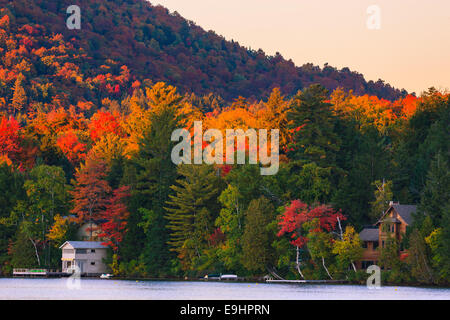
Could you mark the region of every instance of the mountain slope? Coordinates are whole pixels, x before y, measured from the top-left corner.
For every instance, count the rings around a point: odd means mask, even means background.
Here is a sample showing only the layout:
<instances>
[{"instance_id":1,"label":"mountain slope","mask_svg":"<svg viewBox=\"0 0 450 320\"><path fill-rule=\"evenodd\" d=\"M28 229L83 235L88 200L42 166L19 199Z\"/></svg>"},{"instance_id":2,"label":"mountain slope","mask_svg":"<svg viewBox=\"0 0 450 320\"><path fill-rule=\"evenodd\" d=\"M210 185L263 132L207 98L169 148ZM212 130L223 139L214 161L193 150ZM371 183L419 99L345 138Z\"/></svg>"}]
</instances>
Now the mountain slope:
<instances>
[{"instance_id":1,"label":"mountain slope","mask_svg":"<svg viewBox=\"0 0 450 320\"><path fill-rule=\"evenodd\" d=\"M52 43L42 43L42 39L52 40L53 35L62 34L63 38L56 41L63 42L68 51L63 56L57 69L67 63L66 69L77 72L82 79L94 79L103 74L108 82L108 74L119 77L124 71L119 68L124 65L130 69L129 81L136 79L141 80L164 81L176 86L183 92L193 92L200 95L212 92L230 101L240 96L259 99L268 95L273 87L280 87L283 93L290 95L312 83L320 83L329 89L333 89L339 86L359 94L367 93L391 100L404 96L407 92L395 89L381 81L375 82L366 82L363 76L346 68L339 70L329 66L322 68L308 64L297 68L292 61L285 60L281 55L267 56L262 50L251 51L232 41L228 41L212 32L206 32L202 28L174 13L160 6L153 6L145 0L79 0L75 2L71 0L16 0L12 1L0 0L3 10L1 16L9 15L10 32L16 34L24 31L23 27L27 24L40 32L27 35L43 38L26 47L27 51L38 50L40 45L49 47ZM66 26L66 8L74 3L81 7L81 30L68 30ZM32 77L49 78L48 70L35 69ZM90 95L96 95L85 88L76 90L88 100ZM77 81L69 78L64 85L70 92L74 91L69 82ZM10 49L7 44L3 43L3 59ZM114 83L109 83L111 92L117 91ZM21 39L17 39L18 43L16 49L20 48ZM119 82L120 87L130 84Z\"/></svg>"}]
</instances>

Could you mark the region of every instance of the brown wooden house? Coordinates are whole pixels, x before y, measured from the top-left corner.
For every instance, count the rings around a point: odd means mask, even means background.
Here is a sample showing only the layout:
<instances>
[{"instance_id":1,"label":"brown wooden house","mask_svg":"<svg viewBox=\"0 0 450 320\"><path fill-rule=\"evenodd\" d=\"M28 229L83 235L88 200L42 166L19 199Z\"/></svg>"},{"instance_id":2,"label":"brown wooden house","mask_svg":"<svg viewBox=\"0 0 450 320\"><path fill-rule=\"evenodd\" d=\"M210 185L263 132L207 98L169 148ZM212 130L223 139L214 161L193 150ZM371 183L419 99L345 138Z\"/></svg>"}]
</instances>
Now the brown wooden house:
<instances>
[{"instance_id":1,"label":"brown wooden house","mask_svg":"<svg viewBox=\"0 0 450 320\"><path fill-rule=\"evenodd\" d=\"M359 235L364 249L362 259L357 264L357 269L365 269L369 266L377 263L379 255L379 249L378 251L379 243L379 230L377 226L368 227L363 229Z\"/></svg>"},{"instance_id":2,"label":"brown wooden house","mask_svg":"<svg viewBox=\"0 0 450 320\"><path fill-rule=\"evenodd\" d=\"M380 253L380 251L385 247L388 237L394 237L398 240L401 241L406 232L406 228L412 223L413 217L413 213L417 211L417 207L414 205L403 205L391 202L389 207L375 225L370 227L364 228L359 235L363 243L364 250L362 259L357 264L358 268L362 268L364 269L373 264L377 264ZM406 252L401 247L400 249L399 255L400 255Z\"/></svg>"}]
</instances>

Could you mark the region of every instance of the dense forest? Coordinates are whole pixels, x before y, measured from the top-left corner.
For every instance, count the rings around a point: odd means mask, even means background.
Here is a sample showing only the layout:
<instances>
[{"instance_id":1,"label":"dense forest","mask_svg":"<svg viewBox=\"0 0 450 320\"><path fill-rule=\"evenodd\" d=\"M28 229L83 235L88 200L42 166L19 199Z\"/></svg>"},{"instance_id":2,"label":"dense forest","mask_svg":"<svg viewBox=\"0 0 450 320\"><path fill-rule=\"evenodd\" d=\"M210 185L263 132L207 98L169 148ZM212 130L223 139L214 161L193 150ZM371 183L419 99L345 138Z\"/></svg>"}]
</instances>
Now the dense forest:
<instances>
[{"instance_id":1,"label":"dense forest","mask_svg":"<svg viewBox=\"0 0 450 320\"><path fill-rule=\"evenodd\" d=\"M1 260L3 273L10 273L12 267L49 266L57 269L60 263L60 246L65 240L72 239L82 222L99 221L100 235L111 249L108 263L115 274L125 276L167 277L203 275L208 272L234 272L241 275L256 276L270 273L286 277L324 278L344 276L350 263L358 260L362 250L358 233L364 225L376 222L391 199L406 204L419 204L420 212L404 243L391 246L415 244L408 257L389 255L380 260L396 282L420 281L427 283L445 283L449 278L449 138L450 97L432 89L419 98L412 96L393 102L370 96L357 96L339 89L330 94L321 85L312 85L288 99L275 88L268 99L252 104L241 98L221 110L206 112L187 96L179 95L174 87L160 82L150 87L140 86L129 96L121 101L112 100L89 117L73 106L26 116L19 113L20 123L11 115L2 117L0 123L0 204ZM215 128L224 131L229 128L280 128L280 170L275 176L261 176L259 165L174 165L170 159L173 146L171 135L176 128L191 128L195 120L202 120L205 128ZM26 97L16 89L11 104ZM300 255L303 264L296 264Z\"/></svg>"},{"instance_id":2,"label":"dense forest","mask_svg":"<svg viewBox=\"0 0 450 320\"><path fill-rule=\"evenodd\" d=\"M84 223L96 220L101 236L110 249L107 263L114 275L132 277L195 277L210 273L229 272L251 277L268 275L294 279L362 279L366 274L349 267L361 257L362 246L358 233L365 226L375 223L391 201L418 205L418 212L402 243L389 243L380 260L385 280L394 283L448 284L450 279L450 95L431 88L418 97L397 91L384 84L365 82L361 75L331 68L297 67L279 57L267 57L261 52L252 52L202 29L161 7L153 7L143 1L79 1L85 12L86 32L64 30L65 1L1 1L0 30L0 272L7 276L15 266L60 268L61 254L59 247L65 240L75 240L77 229ZM280 169L275 176L261 176L259 164L231 165L176 165L171 162L172 132L179 128L191 129L196 120L203 120L204 129L280 129ZM396 255L398 246L411 249L403 256Z\"/></svg>"},{"instance_id":3,"label":"dense forest","mask_svg":"<svg viewBox=\"0 0 450 320\"><path fill-rule=\"evenodd\" d=\"M339 70L326 64L323 68L309 64L298 67L280 55L268 56L261 50L257 51L242 47L236 41L228 41L211 31L207 32L198 26L161 6L153 6L146 0L88 0L76 1L81 9L81 30L70 30L66 27L67 7L73 4L70 0L55 1L51 0L16 0L12 1L0 0L3 20L2 49L5 57L2 61L2 95L10 98L12 83L22 73L25 90L30 92L31 105L38 108L35 94L45 98L43 103L56 100L66 103L93 103L99 106L103 98L111 96L122 98L127 94L131 94L134 81L162 81L177 87L181 93L193 93L200 96L213 94L219 105L222 99L229 103L239 96L254 100L267 99L272 89L278 86L283 94L292 95L300 89L319 82L331 91L339 87L354 91L357 95L370 94L393 101L407 94L405 90L397 90L380 80L366 82L363 76L346 68Z\"/></svg>"}]
</instances>

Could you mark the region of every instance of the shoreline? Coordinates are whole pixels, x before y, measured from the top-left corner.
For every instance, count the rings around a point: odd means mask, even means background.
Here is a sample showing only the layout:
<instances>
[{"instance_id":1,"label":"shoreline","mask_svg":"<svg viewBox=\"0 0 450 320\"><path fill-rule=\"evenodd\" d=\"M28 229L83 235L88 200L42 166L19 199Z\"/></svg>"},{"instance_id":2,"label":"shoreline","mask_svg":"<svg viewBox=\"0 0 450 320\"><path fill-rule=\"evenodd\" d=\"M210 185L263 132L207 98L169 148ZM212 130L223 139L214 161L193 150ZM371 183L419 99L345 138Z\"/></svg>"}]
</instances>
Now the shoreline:
<instances>
[{"instance_id":1,"label":"shoreline","mask_svg":"<svg viewBox=\"0 0 450 320\"><path fill-rule=\"evenodd\" d=\"M155 282L203 282L226 283L234 284L239 283L270 284L279 284L294 286L292 285L303 286L330 286L328 285L337 286L365 286L365 284L358 282L343 281L327 282L323 282L323 280L309 280L313 282L302 283L295 280L291 282L272 282L260 281L252 279L234 280L210 280L191 278L192 279L176 278L133 278L113 277L109 279L101 279L98 277L81 277L81 279L90 280L116 281ZM427 284L397 284L389 283L383 284L382 282L381 287L402 287L406 288L439 289L450 289L450 285L446 286ZM38 279L44 280L69 278L67 277L16 277L0 276L0 280L5 279L15 280L24 279Z\"/></svg>"}]
</instances>

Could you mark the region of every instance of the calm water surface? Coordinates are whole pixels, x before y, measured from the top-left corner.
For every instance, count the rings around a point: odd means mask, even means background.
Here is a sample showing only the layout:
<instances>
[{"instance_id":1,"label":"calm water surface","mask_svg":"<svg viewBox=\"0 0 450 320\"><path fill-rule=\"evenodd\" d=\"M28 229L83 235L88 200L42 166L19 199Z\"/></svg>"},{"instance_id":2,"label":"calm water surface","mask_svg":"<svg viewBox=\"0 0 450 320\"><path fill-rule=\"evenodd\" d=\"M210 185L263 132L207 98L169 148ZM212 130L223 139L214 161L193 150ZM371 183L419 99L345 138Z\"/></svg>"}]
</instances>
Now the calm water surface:
<instances>
[{"instance_id":1,"label":"calm water surface","mask_svg":"<svg viewBox=\"0 0 450 320\"><path fill-rule=\"evenodd\" d=\"M219 299L230 300L247 299L264 300L297 300L320 299L353 299L362 300L391 299L396 300L411 299L416 300L427 299L438 300L450 300L450 289L446 288L439 289L435 288L400 287L385 287L369 290L366 286L343 285L319 285L285 284L247 283L176 281L144 281L81 279L79 289L70 289L67 284L67 278L57 279L20 279L2 278L0 282L0 299L62 299L66 300L75 299L143 299L156 300L160 299L183 300L205 299L210 300Z\"/></svg>"}]
</instances>

